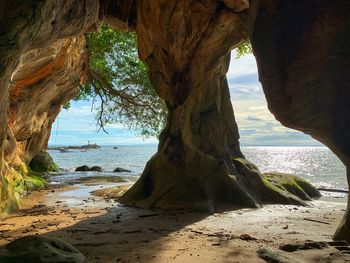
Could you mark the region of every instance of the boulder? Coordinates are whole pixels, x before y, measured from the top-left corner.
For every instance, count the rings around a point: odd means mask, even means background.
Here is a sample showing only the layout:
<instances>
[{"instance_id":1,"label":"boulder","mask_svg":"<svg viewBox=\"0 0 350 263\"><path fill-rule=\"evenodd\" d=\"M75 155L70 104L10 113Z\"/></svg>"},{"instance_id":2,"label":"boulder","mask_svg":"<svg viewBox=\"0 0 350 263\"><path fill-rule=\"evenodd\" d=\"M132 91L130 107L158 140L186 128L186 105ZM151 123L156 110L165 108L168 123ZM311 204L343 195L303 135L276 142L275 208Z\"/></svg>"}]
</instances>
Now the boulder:
<instances>
[{"instance_id":1,"label":"boulder","mask_svg":"<svg viewBox=\"0 0 350 263\"><path fill-rule=\"evenodd\" d=\"M102 168L99 166L93 166L88 170L91 171L102 172Z\"/></svg>"},{"instance_id":2,"label":"boulder","mask_svg":"<svg viewBox=\"0 0 350 263\"><path fill-rule=\"evenodd\" d=\"M85 165L81 166L80 166L75 169L75 171L79 171L83 172L90 171L90 170L89 166Z\"/></svg>"},{"instance_id":3,"label":"boulder","mask_svg":"<svg viewBox=\"0 0 350 263\"><path fill-rule=\"evenodd\" d=\"M30 169L36 172L42 173L43 172L57 172L58 170L58 166L53 160L49 153L45 151L42 151L33 158L29 164Z\"/></svg>"},{"instance_id":4,"label":"boulder","mask_svg":"<svg viewBox=\"0 0 350 263\"><path fill-rule=\"evenodd\" d=\"M21 238L0 248L0 262L33 262L37 263L48 262L68 262L77 263L84 262L85 257L81 252L71 245L57 238L50 237L36 236L30 236Z\"/></svg>"}]
</instances>

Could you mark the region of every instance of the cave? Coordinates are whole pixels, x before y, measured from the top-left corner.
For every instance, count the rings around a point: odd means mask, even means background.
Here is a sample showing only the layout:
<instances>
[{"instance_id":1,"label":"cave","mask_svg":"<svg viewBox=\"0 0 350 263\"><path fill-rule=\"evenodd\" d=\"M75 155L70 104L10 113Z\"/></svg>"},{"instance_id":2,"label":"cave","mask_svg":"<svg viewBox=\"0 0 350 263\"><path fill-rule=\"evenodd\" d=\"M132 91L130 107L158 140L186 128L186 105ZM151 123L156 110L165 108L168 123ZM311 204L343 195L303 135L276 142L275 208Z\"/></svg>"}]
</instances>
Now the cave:
<instances>
[{"instance_id":1,"label":"cave","mask_svg":"<svg viewBox=\"0 0 350 263\"><path fill-rule=\"evenodd\" d=\"M330 1L312 0L297 4L293 1L272 0L260 1L235 0L175 1L168 2L151 0L137 1L88 0L84 1L5 1L0 4L0 85L0 113L3 124L0 129L0 213L16 209L18 197L12 188L27 174L26 165L39 153L46 150L52 124L61 110L61 106L76 95L78 84L85 81L88 59L85 47L84 33L97 30L102 20L117 29L135 31L137 35L139 56L148 67L150 79L159 96L165 100L169 112L166 126L160 136L158 151L147 164L141 177L130 190L119 199L122 203L139 207L176 208L202 209L212 211L230 207L256 207L268 203L293 204L304 205L306 200L287 191L277 191L255 165L246 160L240 150L238 129L230 100L226 75L228 68L231 50L244 41L250 40L258 66L259 78L271 112L284 126L307 133L331 149L347 168L347 177L350 182L349 158L350 154L350 113L347 108L347 101L350 96L348 66L350 34L349 2L344 0ZM350 241L350 212L349 206L333 239ZM313 196L306 187L305 192Z\"/></svg>"}]
</instances>

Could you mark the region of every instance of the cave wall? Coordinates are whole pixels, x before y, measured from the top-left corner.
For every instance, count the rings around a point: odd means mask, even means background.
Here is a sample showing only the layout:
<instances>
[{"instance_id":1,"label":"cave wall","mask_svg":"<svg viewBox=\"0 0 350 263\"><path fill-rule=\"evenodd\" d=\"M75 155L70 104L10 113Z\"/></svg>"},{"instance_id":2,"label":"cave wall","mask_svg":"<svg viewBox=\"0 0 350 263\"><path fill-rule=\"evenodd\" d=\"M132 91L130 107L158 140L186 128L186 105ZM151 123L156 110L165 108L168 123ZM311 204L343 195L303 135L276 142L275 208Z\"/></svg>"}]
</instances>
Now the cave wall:
<instances>
[{"instance_id":1,"label":"cave wall","mask_svg":"<svg viewBox=\"0 0 350 263\"><path fill-rule=\"evenodd\" d=\"M79 83L84 80L87 66L87 58L83 33L97 28L99 12L99 1L95 0L77 1L73 0L65 1L56 1L44 0L42 1L1 1L0 6L0 114L2 122L0 129L0 214L17 207L18 191L28 173L26 165L36 153L46 149L52 125L63 104L75 95Z\"/></svg>"},{"instance_id":2,"label":"cave wall","mask_svg":"<svg viewBox=\"0 0 350 263\"><path fill-rule=\"evenodd\" d=\"M21 1L0 1L0 117L2 121L0 128L0 215L4 212L17 208L19 194L16 190L30 172L26 166L37 153L46 149L50 134L52 124L59 113L63 104L71 99L77 92L78 85L86 80L87 76L88 59L85 41L84 33L97 30L101 20L105 20L115 27L124 30L132 30L135 26L135 5L133 0L121 1L99 0L59 0Z\"/></svg>"},{"instance_id":3,"label":"cave wall","mask_svg":"<svg viewBox=\"0 0 350 263\"><path fill-rule=\"evenodd\" d=\"M251 41L258 65L259 75L268 104L269 109L282 124L310 135L326 145L337 155L347 168L348 174L348 182L350 182L349 166L350 162L350 112L349 108L350 88L350 70L350 4L349 0L325 1L312 0L299 2L296 6L295 1L285 0L274 0L272 1L256 1L254 8L254 20ZM343 221L335 236L338 239L350 239L350 222L349 199L348 208Z\"/></svg>"},{"instance_id":4,"label":"cave wall","mask_svg":"<svg viewBox=\"0 0 350 263\"><path fill-rule=\"evenodd\" d=\"M61 109L62 104L71 99L77 92L79 83L85 82L87 62L87 54L85 48L85 41L83 36L75 38L61 39L54 42L45 48L33 49L23 54L20 59L19 66L12 76L9 91L10 104L9 107L8 136L14 140L10 143L15 145L14 155L7 149L5 157L11 165L15 165L22 161L28 162L39 152L46 149L51 130L51 126Z\"/></svg>"}]
</instances>

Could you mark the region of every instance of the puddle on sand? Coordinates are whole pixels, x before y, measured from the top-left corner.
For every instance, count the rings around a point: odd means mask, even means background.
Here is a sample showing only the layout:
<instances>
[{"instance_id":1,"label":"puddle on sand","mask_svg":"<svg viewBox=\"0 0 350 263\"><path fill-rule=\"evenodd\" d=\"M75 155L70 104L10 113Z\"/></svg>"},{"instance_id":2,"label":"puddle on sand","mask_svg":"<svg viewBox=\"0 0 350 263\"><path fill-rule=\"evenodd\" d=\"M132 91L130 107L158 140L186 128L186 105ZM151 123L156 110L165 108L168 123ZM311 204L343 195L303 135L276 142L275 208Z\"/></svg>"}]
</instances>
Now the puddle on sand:
<instances>
[{"instance_id":1,"label":"puddle on sand","mask_svg":"<svg viewBox=\"0 0 350 263\"><path fill-rule=\"evenodd\" d=\"M54 205L60 203L68 206L79 207L83 206L88 207L96 207L107 206L115 202L112 200L106 200L102 198L97 196L93 196L91 193L96 190L109 187L113 187L119 185L118 183L114 184L110 183L105 185L93 185L89 186L81 184L75 184L73 189L65 191L48 193L47 197L47 201L49 205Z\"/></svg>"}]
</instances>

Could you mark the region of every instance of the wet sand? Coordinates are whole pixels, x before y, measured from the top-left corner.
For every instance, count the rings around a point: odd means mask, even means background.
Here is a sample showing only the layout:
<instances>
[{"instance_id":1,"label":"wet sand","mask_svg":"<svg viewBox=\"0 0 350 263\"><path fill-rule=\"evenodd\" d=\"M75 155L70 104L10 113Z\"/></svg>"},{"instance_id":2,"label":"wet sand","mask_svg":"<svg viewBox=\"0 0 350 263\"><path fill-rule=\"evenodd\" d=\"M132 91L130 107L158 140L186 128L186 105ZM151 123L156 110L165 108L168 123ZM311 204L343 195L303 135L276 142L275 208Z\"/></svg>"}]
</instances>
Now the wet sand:
<instances>
[{"instance_id":1,"label":"wet sand","mask_svg":"<svg viewBox=\"0 0 350 263\"><path fill-rule=\"evenodd\" d=\"M338 251L335 247L287 252L279 250L280 246L288 243L303 242L307 240L320 241L331 241L331 237L339 223L346 207L345 203L339 202L317 201L310 203L310 207L305 207L274 205L267 205L260 209L246 209L212 214L182 211L166 211L139 209L121 205L114 201L89 195L91 191L106 188L116 184L107 183L101 184L78 184L52 188L32 193L22 200L22 209L0 221L0 246L24 236L33 235L46 235L60 238L72 244L86 256L86 262L267 262L258 257L256 251L264 247L278 252L280 256L285 257L291 262L321 262L321 258Z\"/></svg>"}]
</instances>

